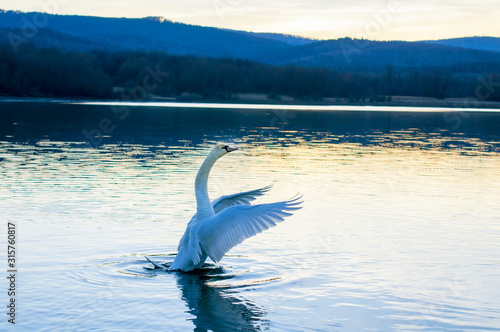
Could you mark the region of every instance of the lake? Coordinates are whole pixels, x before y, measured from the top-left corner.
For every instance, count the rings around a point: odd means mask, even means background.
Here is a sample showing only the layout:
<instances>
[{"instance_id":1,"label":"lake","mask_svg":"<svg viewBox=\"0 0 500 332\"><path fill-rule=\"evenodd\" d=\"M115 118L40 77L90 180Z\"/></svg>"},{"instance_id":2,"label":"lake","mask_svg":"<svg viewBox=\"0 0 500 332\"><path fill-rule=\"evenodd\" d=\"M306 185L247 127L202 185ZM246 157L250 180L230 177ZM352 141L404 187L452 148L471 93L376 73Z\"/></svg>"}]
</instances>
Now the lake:
<instances>
[{"instance_id":1,"label":"lake","mask_svg":"<svg viewBox=\"0 0 500 332\"><path fill-rule=\"evenodd\" d=\"M7 276L7 223L16 224L16 326L7 323L8 279L2 283L2 329L32 331L382 331L500 331L500 111L465 110L357 108L261 107L151 104L17 101L0 102L0 199L4 269ZM231 250L217 266L209 262L201 272L184 273L155 270L144 256L169 264L175 257L177 244L195 210L194 178L201 163L214 144L221 141L238 145L241 149L219 160L211 172L209 191L211 198L274 184L272 190L256 202L275 202L303 193L303 208L274 228L248 240Z\"/></svg>"}]
</instances>

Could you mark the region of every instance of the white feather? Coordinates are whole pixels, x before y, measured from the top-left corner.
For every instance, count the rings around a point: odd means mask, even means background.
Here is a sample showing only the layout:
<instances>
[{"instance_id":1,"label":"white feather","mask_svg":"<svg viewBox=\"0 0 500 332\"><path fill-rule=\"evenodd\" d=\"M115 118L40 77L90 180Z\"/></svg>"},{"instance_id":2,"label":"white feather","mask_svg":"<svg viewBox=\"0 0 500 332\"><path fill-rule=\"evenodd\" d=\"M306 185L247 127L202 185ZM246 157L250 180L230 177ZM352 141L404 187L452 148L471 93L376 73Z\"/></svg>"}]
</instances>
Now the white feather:
<instances>
[{"instance_id":1,"label":"white feather","mask_svg":"<svg viewBox=\"0 0 500 332\"><path fill-rule=\"evenodd\" d=\"M222 196L212 202L212 205L216 214L227 208L231 206L238 205L248 205L258 197L263 195L272 188L272 185L268 185L268 186L258 189L239 193L230 195Z\"/></svg>"},{"instance_id":2,"label":"white feather","mask_svg":"<svg viewBox=\"0 0 500 332\"><path fill-rule=\"evenodd\" d=\"M291 215L290 211L299 210L300 197L297 198L287 201L268 204L262 204L253 206L249 205L238 205L230 207L215 215L202 221L196 232L196 236L210 258L215 262L219 262L226 253L232 248L246 239L275 226L286 217Z\"/></svg>"},{"instance_id":3,"label":"white feather","mask_svg":"<svg viewBox=\"0 0 500 332\"><path fill-rule=\"evenodd\" d=\"M215 262L219 262L229 250L246 239L275 226L294 211L300 209L300 197L285 201L267 204L249 205L255 199L270 190L271 186L235 194L223 196L210 203L207 186L209 173L212 167L219 158L238 148L231 148L224 144L218 144L210 153L201 166L195 179L195 193L197 204L197 212L187 225L186 230L179 243L177 256L170 268L188 271L201 267L208 256Z\"/></svg>"}]
</instances>

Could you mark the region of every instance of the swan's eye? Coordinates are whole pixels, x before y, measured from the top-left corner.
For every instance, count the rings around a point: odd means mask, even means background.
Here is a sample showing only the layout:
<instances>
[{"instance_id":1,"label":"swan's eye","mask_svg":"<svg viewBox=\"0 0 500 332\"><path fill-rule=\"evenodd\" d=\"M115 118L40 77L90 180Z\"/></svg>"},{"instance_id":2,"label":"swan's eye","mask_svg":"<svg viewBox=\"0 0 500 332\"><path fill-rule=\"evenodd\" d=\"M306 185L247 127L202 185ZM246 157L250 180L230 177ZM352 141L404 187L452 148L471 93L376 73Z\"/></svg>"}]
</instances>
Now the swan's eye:
<instances>
[{"instance_id":1,"label":"swan's eye","mask_svg":"<svg viewBox=\"0 0 500 332\"><path fill-rule=\"evenodd\" d=\"M225 145L227 146L225 146L221 149L225 149L228 153L229 151L229 146Z\"/></svg>"}]
</instances>

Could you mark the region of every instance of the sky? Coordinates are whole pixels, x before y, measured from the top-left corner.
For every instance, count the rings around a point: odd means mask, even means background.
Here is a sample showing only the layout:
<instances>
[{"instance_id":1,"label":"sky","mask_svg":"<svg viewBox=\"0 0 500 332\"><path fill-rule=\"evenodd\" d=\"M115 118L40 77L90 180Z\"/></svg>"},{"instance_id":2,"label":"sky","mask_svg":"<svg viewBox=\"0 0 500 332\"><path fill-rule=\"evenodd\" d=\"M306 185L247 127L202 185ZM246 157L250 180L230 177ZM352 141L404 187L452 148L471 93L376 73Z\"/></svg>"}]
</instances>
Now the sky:
<instances>
[{"instance_id":1,"label":"sky","mask_svg":"<svg viewBox=\"0 0 500 332\"><path fill-rule=\"evenodd\" d=\"M500 0L439 0L435 1L427 0L302 0L277 1L261 0L149 0L136 1L92 0L81 1L71 0L0 0L0 9L11 10L46 12L56 14L70 14L115 17L132 17L161 16L173 21L191 24L257 32L275 32L320 39L333 39L345 37L362 38L373 40L428 40L472 36L491 36L500 37Z\"/></svg>"}]
</instances>

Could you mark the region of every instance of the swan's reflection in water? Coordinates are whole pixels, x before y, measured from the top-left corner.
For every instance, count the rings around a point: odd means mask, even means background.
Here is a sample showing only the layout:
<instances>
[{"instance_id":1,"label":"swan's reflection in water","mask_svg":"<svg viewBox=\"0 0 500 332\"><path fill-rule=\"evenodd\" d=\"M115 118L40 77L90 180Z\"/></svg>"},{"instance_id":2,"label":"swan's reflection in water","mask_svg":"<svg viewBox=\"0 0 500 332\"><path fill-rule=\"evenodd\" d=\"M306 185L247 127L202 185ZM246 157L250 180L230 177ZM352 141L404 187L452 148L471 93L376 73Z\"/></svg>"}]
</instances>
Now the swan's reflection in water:
<instances>
[{"instance_id":1,"label":"swan's reflection in water","mask_svg":"<svg viewBox=\"0 0 500 332\"><path fill-rule=\"evenodd\" d=\"M188 273L176 273L177 284L182 293L182 297L189 309L188 312L195 317L191 320L195 326L194 331L260 331L269 325L269 321L263 319L266 313L264 309L243 298L236 294L235 289L229 286L221 286L216 284L216 282L233 278L236 276L224 274L224 269L220 267L215 267L209 264L205 264L202 269Z\"/></svg>"}]
</instances>

